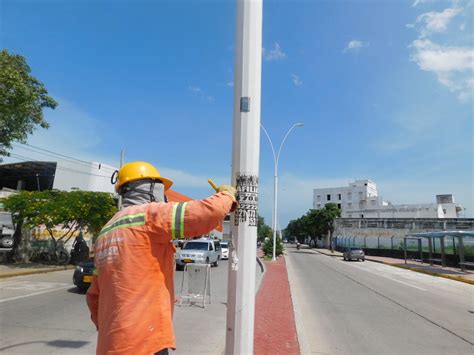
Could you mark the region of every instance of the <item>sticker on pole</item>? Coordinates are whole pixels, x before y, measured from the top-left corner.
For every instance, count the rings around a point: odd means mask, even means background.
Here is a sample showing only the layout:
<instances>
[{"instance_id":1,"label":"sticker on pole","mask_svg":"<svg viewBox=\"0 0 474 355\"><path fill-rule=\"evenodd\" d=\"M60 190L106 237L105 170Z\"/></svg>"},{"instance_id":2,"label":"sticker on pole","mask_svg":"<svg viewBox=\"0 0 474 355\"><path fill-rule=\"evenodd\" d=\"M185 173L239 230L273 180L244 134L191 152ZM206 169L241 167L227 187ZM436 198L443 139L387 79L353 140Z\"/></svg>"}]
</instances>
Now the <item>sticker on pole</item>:
<instances>
[{"instance_id":1,"label":"sticker on pole","mask_svg":"<svg viewBox=\"0 0 474 355\"><path fill-rule=\"evenodd\" d=\"M257 227L258 221L258 177L254 175L243 175L237 174L236 180L237 196L238 206L236 212L234 223L237 226L242 224L254 227Z\"/></svg>"}]
</instances>

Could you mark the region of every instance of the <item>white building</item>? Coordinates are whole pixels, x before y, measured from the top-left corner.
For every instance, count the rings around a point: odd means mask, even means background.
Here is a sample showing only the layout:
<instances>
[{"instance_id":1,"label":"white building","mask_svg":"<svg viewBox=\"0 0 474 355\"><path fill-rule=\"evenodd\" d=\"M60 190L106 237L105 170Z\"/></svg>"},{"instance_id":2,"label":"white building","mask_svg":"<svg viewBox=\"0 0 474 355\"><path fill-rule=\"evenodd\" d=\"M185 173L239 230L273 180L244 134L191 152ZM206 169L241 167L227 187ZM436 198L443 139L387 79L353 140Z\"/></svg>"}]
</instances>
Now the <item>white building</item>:
<instances>
[{"instance_id":1,"label":"white building","mask_svg":"<svg viewBox=\"0 0 474 355\"><path fill-rule=\"evenodd\" d=\"M357 180L344 187L313 189L313 209L322 209L328 203L334 203L342 210L341 217L346 218L459 218L463 210L462 206L454 202L453 195L436 195L436 203L428 204L408 204L396 205L383 201L378 194L376 183L370 180Z\"/></svg>"},{"instance_id":2,"label":"white building","mask_svg":"<svg viewBox=\"0 0 474 355\"><path fill-rule=\"evenodd\" d=\"M25 162L13 163L0 165L0 189L5 188L16 190L40 191L54 189L68 191L77 189L87 191L105 192L114 193L114 185L111 184L111 177L116 168L102 163L94 162L89 163L80 161L27 161Z\"/></svg>"}]
</instances>

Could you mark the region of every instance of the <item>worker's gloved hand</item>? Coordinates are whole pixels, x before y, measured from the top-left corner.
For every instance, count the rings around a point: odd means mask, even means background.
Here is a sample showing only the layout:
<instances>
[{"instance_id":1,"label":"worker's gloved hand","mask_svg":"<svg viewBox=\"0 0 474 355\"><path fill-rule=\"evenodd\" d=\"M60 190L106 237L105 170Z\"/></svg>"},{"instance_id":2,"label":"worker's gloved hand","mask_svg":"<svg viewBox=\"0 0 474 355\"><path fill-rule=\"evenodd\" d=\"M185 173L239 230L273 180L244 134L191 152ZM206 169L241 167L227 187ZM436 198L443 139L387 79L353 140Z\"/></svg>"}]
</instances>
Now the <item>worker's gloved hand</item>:
<instances>
[{"instance_id":1,"label":"worker's gloved hand","mask_svg":"<svg viewBox=\"0 0 474 355\"><path fill-rule=\"evenodd\" d=\"M231 212L235 211L238 205L237 200L236 202L237 194L236 188L230 185L224 185L218 186L210 179L208 179L209 184L211 185L216 192L229 192L232 196L234 200L234 201L230 210L230 212Z\"/></svg>"},{"instance_id":2,"label":"worker's gloved hand","mask_svg":"<svg viewBox=\"0 0 474 355\"><path fill-rule=\"evenodd\" d=\"M234 201L230 210L230 212L234 212L236 209L238 205L238 204L236 200L236 195L237 193L236 188L230 185L222 185L218 187L216 191L219 192L227 192L231 193L234 199Z\"/></svg>"},{"instance_id":3,"label":"worker's gloved hand","mask_svg":"<svg viewBox=\"0 0 474 355\"><path fill-rule=\"evenodd\" d=\"M236 198L236 190L233 186L229 185L222 185L218 187L216 191L218 192L222 192L226 191L232 194L235 200Z\"/></svg>"}]
</instances>

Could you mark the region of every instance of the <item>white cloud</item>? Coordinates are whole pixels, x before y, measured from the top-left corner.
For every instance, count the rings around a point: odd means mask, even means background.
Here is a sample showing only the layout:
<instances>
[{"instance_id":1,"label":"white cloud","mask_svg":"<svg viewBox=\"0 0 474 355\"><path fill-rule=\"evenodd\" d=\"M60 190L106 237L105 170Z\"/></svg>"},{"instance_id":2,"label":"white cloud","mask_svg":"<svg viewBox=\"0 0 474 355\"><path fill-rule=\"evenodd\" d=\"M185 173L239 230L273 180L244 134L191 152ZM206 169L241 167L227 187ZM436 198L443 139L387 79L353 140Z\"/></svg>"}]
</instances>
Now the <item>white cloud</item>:
<instances>
[{"instance_id":1,"label":"white cloud","mask_svg":"<svg viewBox=\"0 0 474 355\"><path fill-rule=\"evenodd\" d=\"M210 95L207 94L203 89L198 86L194 86L190 85L189 87L188 85L188 90L192 92L194 94L211 103L215 101L215 100L214 96Z\"/></svg>"},{"instance_id":2,"label":"white cloud","mask_svg":"<svg viewBox=\"0 0 474 355\"><path fill-rule=\"evenodd\" d=\"M414 40L409 47L411 50L411 60L417 64L421 70L431 72L435 74L439 82L457 96L460 101L465 102L469 101L473 97L474 55L474 50L472 44L472 34L463 34L462 30L465 25L465 18L470 18L470 9L471 5L466 1L460 1L452 0L452 8L447 8L440 12L431 11L422 14L417 17L415 26L418 32L418 38ZM437 37L436 41L432 38L441 33L449 44L444 44L440 42L441 39ZM449 26L452 21L458 17L457 25Z\"/></svg>"},{"instance_id":3,"label":"white cloud","mask_svg":"<svg viewBox=\"0 0 474 355\"><path fill-rule=\"evenodd\" d=\"M425 3L429 0L415 0L413 4L412 3L411 7L415 7L423 3Z\"/></svg>"},{"instance_id":4,"label":"white cloud","mask_svg":"<svg viewBox=\"0 0 474 355\"><path fill-rule=\"evenodd\" d=\"M279 44L280 43L275 42L273 48L269 50L262 48L262 53L265 61L273 61L282 60L286 58L286 53L284 53Z\"/></svg>"},{"instance_id":5,"label":"white cloud","mask_svg":"<svg viewBox=\"0 0 474 355\"><path fill-rule=\"evenodd\" d=\"M343 53L350 52L357 52L361 50L362 48L370 46L369 45L369 43L358 40L351 40L346 46L343 50Z\"/></svg>"},{"instance_id":6,"label":"white cloud","mask_svg":"<svg viewBox=\"0 0 474 355\"><path fill-rule=\"evenodd\" d=\"M441 12L436 12L432 11L430 12L424 13L418 16L416 22L418 23L422 23L423 28L422 28L421 32L423 36L438 32L445 32L447 29L449 24L453 18L462 12L463 8L447 8Z\"/></svg>"},{"instance_id":7,"label":"white cloud","mask_svg":"<svg viewBox=\"0 0 474 355\"><path fill-rule=\"evenodd\" d=\"M46 120L50 123L50 128L46 130L42 129L35 130L33 135L29 136L27 142L28 144L42 148L78 159L86 161L96 161L108 164L114 166L118 166L119 160L119 156L113 157L113 156L97 154L96 149L102 141L101 134L100 122L88 113L84 111L73 103L64 98L53 95L60 105L54 110L46 110L45 113ZM46 152L34 152L27 149L33 149L27 146L22 148L17 144L10 152L16 155L25 157L31 160L55 160L55 158L47 155ZM5 157L4 162L16 162L20 160L12 157Z\"/></svg>"},{"instance_id":8,"label":"white cloud","mask_svg":"<svg viewBox=\"0 0 474 355\"><path fill-rule=\"evenodd\" d=\"M439 82L445 86L452 92L458 94L458 98L462 101L467 101L472 95L472 91L474 88L473 82L474 64L474 49L465 47L450 47L438 45L427 39L419 39L414 41L411 46L413 49L411 60L418 64L421 70L427 71L435 73Z\"/></svg>"},{"instance_id":9,"label":"white cloud","mask_svg":"<svg viewBox=\"0 0 474 355\"><path fill-rule=\"evenodd\" d=\"M414 41L412 45L416 51L414 52L413 60L419 65L421 69L426 71L443 72L459 71L474 70L474 50L464 47L447 47L441 46L428 40L419 39Z\"/></svg>"},{"instance_id":10,"label":"white cloud","mask_svg":"<svg viewBox=\"0 0 474 355\"><path fill-rule=\"evenodd\" d=\"M295 86L297 86L297 87L302 85L303 83L303 82L298 75L294 74L290 75L292 76L292 81Z\"/></svg>"},{"instance_id":11,"label":"white cloud","mask_svg":"<svg viewBox=\"0 0 474 355\"><path fill-rule=\"evenodd\" d=\"M210 185L207 181L208 177L201 175L197 175L190 172L185 171L168 167L164 167L160 166L159 170L163 176L173 180L175 186L178 191L183 188L197 188L210 189ZM220 184L229 183L229 178L219 177L215 177L212 179Z\"/></svg>"}]
</instances>

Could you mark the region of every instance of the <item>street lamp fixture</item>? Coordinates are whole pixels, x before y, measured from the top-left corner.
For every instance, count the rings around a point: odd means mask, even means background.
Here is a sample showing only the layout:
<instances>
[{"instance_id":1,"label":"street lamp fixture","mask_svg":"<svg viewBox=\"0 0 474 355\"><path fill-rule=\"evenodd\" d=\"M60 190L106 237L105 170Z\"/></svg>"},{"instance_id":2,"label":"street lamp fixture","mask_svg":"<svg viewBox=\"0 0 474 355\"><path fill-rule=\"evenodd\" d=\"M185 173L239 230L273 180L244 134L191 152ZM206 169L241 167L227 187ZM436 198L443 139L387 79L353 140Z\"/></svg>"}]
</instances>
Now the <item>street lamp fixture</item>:
<instances>
[{"instance_id":1,"label":"street lamp fixture","mask_svg":"<svg viewBox=\"0 0 474 355\"><path fill-rule=\"evenodd\" d=\"M273 251L272 260L275 261L276 259L276 232L278 220L277 215L277 209L278 203L277 205L278 191L278 165L281 151L286 140L289 135L294 128L298 127L302 127L304 125L301 123L294 123L289 129L285 135L280 146L277 154L275 154L275 150L271 139L268 133L263 125L261 123L261 127L269 141L272 151L274 159L274 188L273 211L273 227L272 225L273 233Z\"/></svg>"}]
</instances>

